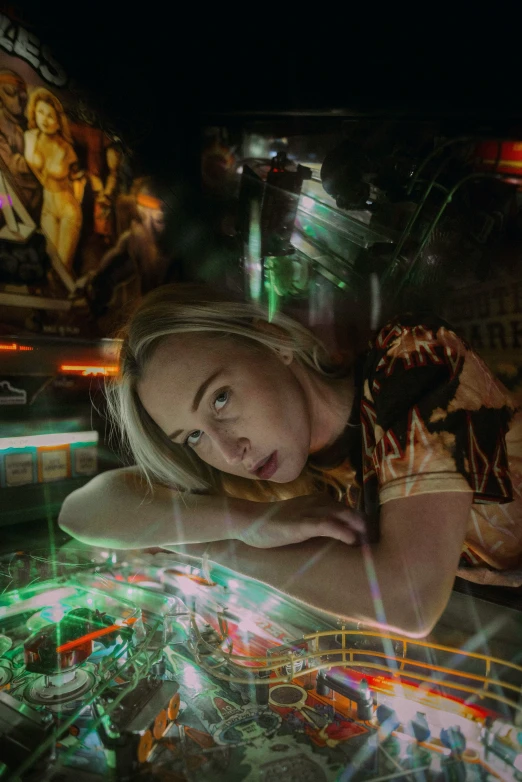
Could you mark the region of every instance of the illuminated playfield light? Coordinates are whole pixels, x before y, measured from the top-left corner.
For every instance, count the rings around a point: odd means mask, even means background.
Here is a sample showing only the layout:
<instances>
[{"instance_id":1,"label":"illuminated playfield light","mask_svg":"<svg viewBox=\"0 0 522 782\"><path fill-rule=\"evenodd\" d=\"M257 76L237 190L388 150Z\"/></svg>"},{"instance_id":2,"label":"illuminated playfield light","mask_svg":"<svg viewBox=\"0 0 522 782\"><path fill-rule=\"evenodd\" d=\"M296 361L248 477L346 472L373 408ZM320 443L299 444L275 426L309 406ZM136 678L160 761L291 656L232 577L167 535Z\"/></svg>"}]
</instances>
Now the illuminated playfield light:
<instances>
[{"instance_id":1,"label":"illuminated playfield light","mask_svg":"<svg viewBox=\"0 0 522 782\"><path fill-rule=\"evenodd\" d=\"M4 437L0 438L0 450L5 450L13 448L38 447L60 446L78 443L97 443L99 438L98 432L94 431L59 433L36 435L30 435L14 437Z\"/></svg>"},{"instance_id":2,"label":"illuminated playfield light","mask_svg":"<svg viewBox=\"0 0 522 782\"><path fill-rule=\"evenodd\" d=\"M108 376L117 374L118 370L118 365L97 366L81 365L60 365L60 372L68 374L78 374L84 376Z\"/></svg>"},{"instance_id":3,"label":"illuminated playfield light","mask_svg":"<svg viewBox=\"0 0 522 782\"><path fill-rule=\"evenodd\" d=\"M34 348L31 346L18 345L17 343L12 343L8 344L4 343L0 343L0 350L7 351L32 351Z\"/></svg>"},{"instance_id":4,"label":"illuminated playfield light","mask_svg":"<svg viewBox=\"0 0 522 782\"><path fill-rule=\"evenodd\" d=\"M137 617L130 617L123 621L122 625L118 624L114 624L100 629L87 634L62 645L56 648L56 652L59 653L69 651L91 640L95 640L98 638L122 629L123 626L132 626L137 621Z\"/></svg>"}]
</instances>

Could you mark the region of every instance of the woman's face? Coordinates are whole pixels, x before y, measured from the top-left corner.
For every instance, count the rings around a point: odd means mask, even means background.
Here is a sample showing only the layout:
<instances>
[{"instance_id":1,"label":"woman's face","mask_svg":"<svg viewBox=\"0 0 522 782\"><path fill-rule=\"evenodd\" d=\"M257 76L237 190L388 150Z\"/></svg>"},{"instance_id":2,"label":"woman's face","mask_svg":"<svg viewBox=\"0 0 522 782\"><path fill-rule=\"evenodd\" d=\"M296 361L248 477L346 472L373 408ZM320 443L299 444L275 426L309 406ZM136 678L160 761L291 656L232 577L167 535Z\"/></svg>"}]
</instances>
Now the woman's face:
<instances>
[{"instance_id":1,"label":"woman's face","mask_svg":"<svg viewBox=\"0 0 522 782\"><path fill-rule=\"evenodd\" d=\"M193 449L203 461L224 472L246 478L286 483L298 477L306 463L310 448L311 430L310 417L305 393L288 358L283 358L266 348L255 349L250 341L225 337L213 338L200 334L170 336L156 350L138 387L139 396L146 410L166 434L175 442Z\"/></svg>"},{"instance_id":2,"label":"woman's face","mask_svg":"<svg viewBox=\"0 0 522 782\"><path fill-rule=\"evenodd\" d=\"M39 130L46 134L51 135L55 134L59 129L59 124L57 114L53 106L43 101L38 101L35 110L35 118L36 124Z\"/></svg>"}]
</instances>

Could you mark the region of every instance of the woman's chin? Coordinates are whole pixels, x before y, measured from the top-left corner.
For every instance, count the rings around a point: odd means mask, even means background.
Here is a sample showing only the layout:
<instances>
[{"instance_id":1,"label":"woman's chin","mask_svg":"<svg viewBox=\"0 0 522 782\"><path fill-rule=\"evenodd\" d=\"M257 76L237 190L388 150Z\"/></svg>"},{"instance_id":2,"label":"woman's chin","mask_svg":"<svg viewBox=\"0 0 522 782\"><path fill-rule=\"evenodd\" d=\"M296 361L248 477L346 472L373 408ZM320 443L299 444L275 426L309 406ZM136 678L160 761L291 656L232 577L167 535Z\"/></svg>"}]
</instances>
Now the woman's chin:
<instances>
[{"instance_id":1,"label":"woman's chin","mask_svg":"<svg viewBox=\"0 0 522 782\"><path fill-rule=\"evenodd\" d=\"M289 465L281 465L271 478L269 482L272 482L280 484L285 484L293 482L299 478L306 464L306 460L302 465L297 465L293 467Z\"/></svg>"}]
</instances>

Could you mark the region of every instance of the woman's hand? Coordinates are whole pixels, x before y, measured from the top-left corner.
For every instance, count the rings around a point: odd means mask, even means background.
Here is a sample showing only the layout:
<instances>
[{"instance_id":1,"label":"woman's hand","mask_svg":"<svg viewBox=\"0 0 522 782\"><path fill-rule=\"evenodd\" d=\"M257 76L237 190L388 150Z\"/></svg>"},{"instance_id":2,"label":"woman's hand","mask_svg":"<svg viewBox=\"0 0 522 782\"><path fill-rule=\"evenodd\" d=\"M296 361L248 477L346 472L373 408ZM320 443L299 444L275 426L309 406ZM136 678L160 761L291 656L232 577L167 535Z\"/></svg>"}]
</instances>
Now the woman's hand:
<instances>
[{"instance_id":1,"label":"woman's hand","mask_svg":"<svg viewBox=\"0 0 522 782\"><path fill-rule=\"evenodd\" d=\"M361 514L332 499L327 495L309 495L271 503L251 503L251 514L243 520L238 530L237 539L250 546L257 548L273 548L301 542L313 538L326 537L338 540L350 546L359 545L366 536L366 522Z\"/></svg>"}]
</instances>

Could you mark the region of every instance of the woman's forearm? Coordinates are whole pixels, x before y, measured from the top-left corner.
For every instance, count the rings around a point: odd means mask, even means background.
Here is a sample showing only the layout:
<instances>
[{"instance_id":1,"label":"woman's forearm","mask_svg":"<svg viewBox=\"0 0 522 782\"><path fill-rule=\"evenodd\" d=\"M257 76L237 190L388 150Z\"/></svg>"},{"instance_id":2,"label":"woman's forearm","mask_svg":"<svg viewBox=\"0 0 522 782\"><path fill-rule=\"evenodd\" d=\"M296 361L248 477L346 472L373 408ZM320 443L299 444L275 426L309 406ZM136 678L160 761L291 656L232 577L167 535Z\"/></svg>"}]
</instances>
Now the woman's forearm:
<instances>
[{"instance_id":1,"label":"woman's forearm","mask_svg":"<svg viewBox=\"0 0 522 782\"><path fill-rule=\"evenodd\" d=\"M205 552L209 560L275 588L295 599L338 617L381 629L395 630L413 638L424 637L431 631L443 612L451 593L464 539L473 496L471 492L463 493L448 492L422 495L394 500L381 507L381 538L378 544L354 547L332 540L314 539L265 551L234 541L210 543L206 546L187 546L184 552L190 556L200 556Z\"/></svg>"},{"instance_id":2,"label":"woman's forearm","mask_svg":"<svg viewBox=\"0 0 522 782\"><path fill-rule=\"evenodd\" d=\"M411 590L411 579L402 571L397 556L382 541L376 545L353 548L336 541L313 539L303 543L272 549L268 552L232 540L212 543L207 546L187 546L186 554L200 555L205 548L210 561L273 587L290 597L318 609L353 622L360 622L366 626L395 631L413 637L423 637L429 633L438 617L433 610L435 603L428 593L434 586L417 580L415 595Z\"/></svg>"},{"instance_id":3,"label":"woman's forearm","mask_svg":"<svg viewBox=\"0 0 522 782\"><path fill-rule=\"evenodd\" d=\"M133 468L103 472L87 484L67 497L60 512L59 523L62 528L74 537L86 543L114 548L139 548L227 540L235 537L245 514L251 503L247 501L218 496L199 495L176 491L163 486L154 486L152 494L145 482Z\"/></svg>"}]
</instances>

